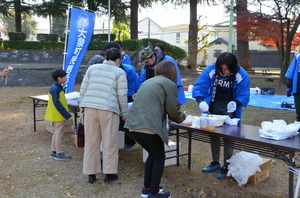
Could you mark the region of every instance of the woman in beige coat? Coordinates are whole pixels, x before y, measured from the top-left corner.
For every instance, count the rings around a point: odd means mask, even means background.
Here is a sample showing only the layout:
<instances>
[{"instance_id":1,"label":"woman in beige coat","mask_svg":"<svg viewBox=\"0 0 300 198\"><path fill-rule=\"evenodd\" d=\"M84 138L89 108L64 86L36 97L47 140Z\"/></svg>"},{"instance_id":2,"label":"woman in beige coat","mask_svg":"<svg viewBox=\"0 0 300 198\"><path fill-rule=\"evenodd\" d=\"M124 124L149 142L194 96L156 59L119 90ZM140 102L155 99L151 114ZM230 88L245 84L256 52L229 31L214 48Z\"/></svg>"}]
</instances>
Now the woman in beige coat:
<instances>
[{"instance_id":1,"label":"woman in beige coat","mask_svg":"<svg viewBox=\"0 0 300 198\"><path fill-rule=\"evenodd\" d=\"M118 129L120 118L119 120L120 115L124 121L127 114L127 82L126 73L120 68L118 66L121 60L121 51L115 48L112 48L105 51L105 61L101 64L96 64L89 67L82 82L80 90L80 104L81 112L84 112L85 140L85 145L83 163L83 174L89 175L89 183L93 183L96 179L96 173L101 173L101 169L100 142L102 142L103 172L106 174L104 181L107 182L118 179Z\"/></svg>"}]
</instances>

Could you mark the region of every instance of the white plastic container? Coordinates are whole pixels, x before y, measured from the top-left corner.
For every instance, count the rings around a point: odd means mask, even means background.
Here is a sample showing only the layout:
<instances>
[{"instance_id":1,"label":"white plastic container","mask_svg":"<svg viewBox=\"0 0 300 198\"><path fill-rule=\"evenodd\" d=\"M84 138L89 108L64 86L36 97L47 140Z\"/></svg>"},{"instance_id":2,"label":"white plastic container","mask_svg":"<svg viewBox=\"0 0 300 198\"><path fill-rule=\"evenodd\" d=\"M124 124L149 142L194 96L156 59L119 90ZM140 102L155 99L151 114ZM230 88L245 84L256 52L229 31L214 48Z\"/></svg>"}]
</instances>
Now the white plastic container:
<instances>
[{"instance_id":1,"label":"white plastic container","mask_svg":"<svg viewBox=\"0 0 300 198\"><path fill-rule=\"evenodd\" d=\"M208 125L208 115L209 114L203 113L200 118L200 128L202 129L206 129L206 128Z\"/></svg>"}]
</instances>

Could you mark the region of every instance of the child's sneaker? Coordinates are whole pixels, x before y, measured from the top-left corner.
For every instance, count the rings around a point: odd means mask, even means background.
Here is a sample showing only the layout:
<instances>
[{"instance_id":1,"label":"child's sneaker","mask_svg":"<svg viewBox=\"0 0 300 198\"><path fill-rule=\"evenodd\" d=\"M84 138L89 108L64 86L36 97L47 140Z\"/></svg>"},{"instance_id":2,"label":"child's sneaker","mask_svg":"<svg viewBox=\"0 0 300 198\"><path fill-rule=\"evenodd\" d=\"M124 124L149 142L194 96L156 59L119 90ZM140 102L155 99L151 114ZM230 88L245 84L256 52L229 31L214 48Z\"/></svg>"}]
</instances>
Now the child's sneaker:
<instances>
[{"instance_id":1,"label":"child's sneaker","mask_svg":"<svg viewBox=\"0 0 300 198\"><path fill-rule=\"evenodd\" d=\"M142 191L141 197L146 198L147 198L149 193L150 193L150 190L148 190L145 188L143 188ZM164 191L162 187L160 185L159 187L159 192L163 192Z\"/></svg>"},{"instance_id":2,"label":"child's sneaker","mask_svg":"<svg viewBox=\"0 0 300 198\"><path fill-rule=\"evenodd\" d=\"M148 198L171 198L171 194L168 192L159 192L155 195L148 194Z\"/></svg>"},{"instance_id":3,"label":"child's sneaker","mask_svg":"<svg viewBox=\"0 0 300 198\"><path fill-rule=\"evenodd\" d=\"M219 162L211 162L209 166L203 169L202 170L203 173L211 173L221 169L221 166Z\"/></svg>"},{"instance_id":4,"label":"child's sneaker","mask_svg":"<svg viewBox=\"0 0 300 198\"><path fill-rule=\"evenodd\" d=\"M56 155L56 153L52 152L50 154L50 158L53 159L55 159Z\"/></svg>"},{"instance_id":5,"label":"child's sneaker","mask_svg":"<svg viewBox=\"0 0 300 198\"><path fill-rule=\"evenodd\" d=\"M71 156L66 154L63 152L59 153L61 154L56 154L55 158L53 159L60 160L64 160L72 158L71 157Z\"/></svg>"}]
</instances>

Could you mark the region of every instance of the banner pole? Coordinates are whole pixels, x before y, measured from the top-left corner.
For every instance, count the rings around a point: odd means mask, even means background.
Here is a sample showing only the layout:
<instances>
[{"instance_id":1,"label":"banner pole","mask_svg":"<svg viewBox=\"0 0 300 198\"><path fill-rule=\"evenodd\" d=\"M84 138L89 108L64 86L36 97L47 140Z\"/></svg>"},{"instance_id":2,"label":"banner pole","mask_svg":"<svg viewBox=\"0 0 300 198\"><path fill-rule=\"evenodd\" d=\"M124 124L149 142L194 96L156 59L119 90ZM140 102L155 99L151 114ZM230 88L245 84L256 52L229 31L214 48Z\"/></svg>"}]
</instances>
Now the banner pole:
<instances>
[{"instance_id":1,"label":"banner pole","mask_svg":"<svg viewBox=\"0 0 300 198\"><path fill-rule=\"evenodd\" d=\"M70 10L72 7L72 5L68 4L67 15L66 13L67 17L67 21L66 28L65 32L66 32L65 40L64 51L63 56L64 54L63 59L63 70L65 67L65 61L67 53L66 50L67 43L67 39L69 34L69 20Z\"/></svg>"},{"instance_id":2,"label":"banner pole","mask_svg":"<svg viewBox=\"0 0 300 198\"><path fill-rule=\"evenodd\" d=\"M108 42L112 41L111 40L110 29L110 23L111 17L110 8L111 10L110 5L110 0L108 0Z\"/></svg>"}]
</instances>

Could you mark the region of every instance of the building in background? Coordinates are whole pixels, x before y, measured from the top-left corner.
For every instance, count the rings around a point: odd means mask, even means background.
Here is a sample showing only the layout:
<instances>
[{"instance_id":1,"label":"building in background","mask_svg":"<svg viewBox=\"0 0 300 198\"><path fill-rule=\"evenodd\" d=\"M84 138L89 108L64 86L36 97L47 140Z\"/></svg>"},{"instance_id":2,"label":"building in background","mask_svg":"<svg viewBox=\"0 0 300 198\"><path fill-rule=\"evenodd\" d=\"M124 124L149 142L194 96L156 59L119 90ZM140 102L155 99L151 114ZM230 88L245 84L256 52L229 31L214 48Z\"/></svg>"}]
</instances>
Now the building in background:
<instances>
[{"instance_id":1,"label":"building in background","mask_svg":"<svg viewBox=\"0 0 300 198\"><path fill-rule=\"evenodd\" d=\"M206 25L206 28L198 32L198 36L201 38L205 36L209 32L211 34L206 38L209 44L200 51L198 52L197 59L197 65L202 66L206 66L210 64L214 63L219 54L228 50L229 21L212 25ZM147 17L139 22L138 26L139 30L138 39L147 38L152 38L159 39L181 48L188 52L188 45L184 41L188 39L188 35L189 29L188 24L181 24L162 28L158 25L154 21ZM277 49L271 46L265 46L259 45L259 42L253 41L249 41L249 46L251 61L254 63L255 67L260 67L265 66L266 62L263 58L266 53L273 58L270 59L275 61L269 61L270 66L267 67L279 68L279 60L277 52ZM234 29L233 32L232 46L233 52L236 50L236 29ZM203 46L204 42L199 43L199 48ZM273 64L277 64L276 66Z\"/></svg>"}]
</instances>

